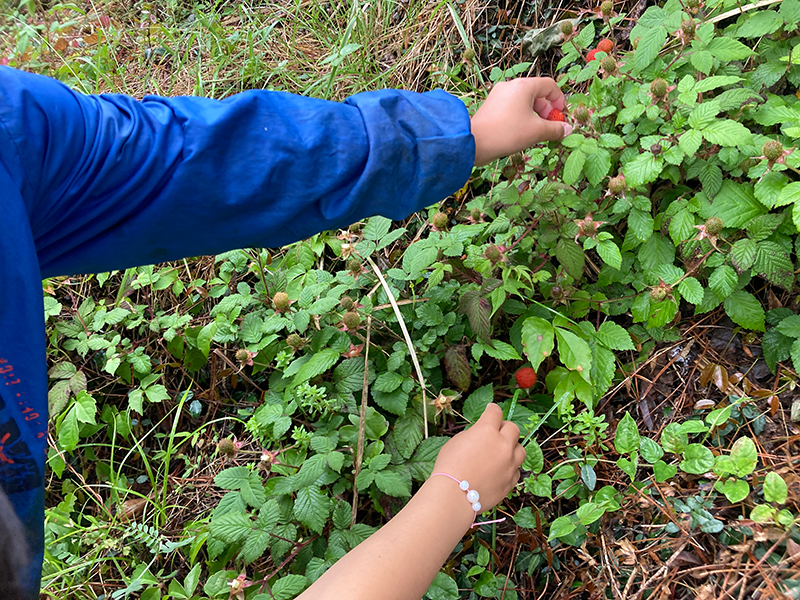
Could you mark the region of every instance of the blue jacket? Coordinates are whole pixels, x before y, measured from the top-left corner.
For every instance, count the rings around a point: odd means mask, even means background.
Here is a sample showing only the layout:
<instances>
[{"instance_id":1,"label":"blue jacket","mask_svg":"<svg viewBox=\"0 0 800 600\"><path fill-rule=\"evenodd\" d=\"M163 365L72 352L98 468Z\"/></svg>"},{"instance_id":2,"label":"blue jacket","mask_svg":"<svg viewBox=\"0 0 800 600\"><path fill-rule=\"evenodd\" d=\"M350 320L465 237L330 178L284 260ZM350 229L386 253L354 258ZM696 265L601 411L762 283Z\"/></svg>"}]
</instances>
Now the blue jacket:
<instances>
[{"instance_id":1,"label":"blue jacket","mask_svg":"<svg viewBox=\"0 0 800 600\"><path fill-rule=\"evenodd\" d=\"M377 214L398 220L449 195L463 185L472 170L475 149L467 111L459 100L441 91L420 94L391 90L357 94L341 104L275 92L249 91L221 101L192 97L132 99L121 95L86 96L74 92L55 80L0 66L0 481L26 528L32 558L26 584L32 598L37 597L43 550L44 467L48 413L41 277L105 271L246 247L280 246Z\"/></svg>"}]
</instances>

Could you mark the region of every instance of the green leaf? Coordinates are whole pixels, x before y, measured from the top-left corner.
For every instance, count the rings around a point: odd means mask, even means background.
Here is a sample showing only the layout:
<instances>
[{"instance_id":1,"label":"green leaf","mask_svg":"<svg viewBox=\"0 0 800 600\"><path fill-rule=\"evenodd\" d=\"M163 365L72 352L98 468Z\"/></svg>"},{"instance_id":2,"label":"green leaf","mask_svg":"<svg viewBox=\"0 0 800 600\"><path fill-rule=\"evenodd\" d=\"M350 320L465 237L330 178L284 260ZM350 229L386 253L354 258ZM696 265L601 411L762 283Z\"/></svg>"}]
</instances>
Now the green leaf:
<instances>
[{"instance_id":1,"label":"green leaf","mask_svg":"<svg viewBox=\"0 0 800 600\"><path fill-rule=\"evenodd\" d=\"M663 161L659 158L649 152L645 152L623 165L623 170L627 185L631 188L635 188L656 180L661 172L663 165Z\"/></svg>"},{"instance_id":2,"label":"green leaf","mask_svg":"<svg viewBox=\"0 0 800 600\"><path fill-rule=\"evenodd\" d=\"M272 597L276 600L291 600L300 594L309 582L305 576L294 574L289 574L277 580L271 587Z\"/></svg>"},{"instance_id":3,"label":"green leaf","mask_svg":"<svg viewBox=\"0 0 800 600\"><path fill-rule=\"evenodd\" d=\"M637 425L628 411L619 422L615 433L614 444L616 449L619 454L629 454L639 448L640 442L640 438Z\"/></svg>"},{"instance_id":4,"label":"green leaf","mask_svg":"<svg viewBox=\"0 0 800 600\"><path fill-rule=\"evenodd\" d=\"M535 439L530 439L526 447L526 458L521 468L525 470L529 470L536 474L541 472L544 464L543 453L538 443Z\"/></svg>"},{"instance_id":5,"label":"green leaf","mask_svg":"<svg viewBox=\"0 0 800 600\"><path fill-rule=\"evenodd\" d=\"M675 259L675 246L670 242L658 233L654 233L648 241L640 247L638 257L642 267L647 271L654 271L663 265L672 265Z\"/></svg>"},{"instance_id":6,"label":"green leaf","mask_svg":"<svg viewBox=\"0 0 800 600\"><path fill-rule=\"evenodd\" d=\"M382 492L393 497L411 497L411 482L410 477L404 477L403 474L390 468L388 468L375 473L375 483Z\"/></svg>"},{"instance_id":7,"label":"green leaf","mask_svg":"<svg viewBox=\"0 0 800 600\"><path fill-rule=\"evenodd\" d=\"M589 182L593 185L599 184L608 174L611 167L611 157L608 151L601 148L595 152L591 153L586 156L586 163L584 167L584 171Z\"/></svg>"},{"instance_id":8,"label":"green leaf","mask_svg":"<svg viewBox=\"0 0 800 600\"><path fill-rule=\"evenodd\" d=\"M228 544L238 543L245 539L251 532L254 524L247 513L231 512L223 515L217 518L212 519L209 528L212 535Z\"/></svg>"},{"instance_id":9,"label":"green leaf","mask_svg":"<svg viewBox=\"0 0 800 600\"><path fill-rule=\"evenodd\" d=\"M660 439L661 445L664 451L676 454L681 454L686 448L688 444L688 436L678 423L670 423L663 429Z\"/></svg>"},{"instance_id":10,"label":"green leaf","mask_svg":"<svg viewBox=\"0 0 800 600\"><path fill-rule=\"evenodd\" d=\"M526 491L529 491L533 495L541 497L552 498L552 480L550 476L543 472L531 480L529 485L526 481Z\"/></svg>"},{"instance_id":11,"label":"green leaf","mask_svg":"<svg viewBox=\"0 0 800 600\"><path fill-rule=\"evenodd\" d=\"M400 388L388 394L377 389L372 389L372 395L378 405L382 408L396 415L401 416L405 414L408 405L409 397L409 393Z\"/></svg>"},{"instance_id":12,"label":"green leaf","mask_svg":"<svg viewBox=\"0 0 800 600\"><path fill-rule=\"evenodd\" d=\"M776 329L771 329L764 334L762 338L762 347L765 362L772 372L775 373L776 363L790 358L793 343L793 339L786 336L781 333Z\"/></svg>"},{"instance_id":13,"label":"green leaf","mask_svg":"<svg viewBox=\"0 0 800 600\"><path fill-rule=\"evenodd\" d=\"M716 116L720 111L719 103L713 100L700 103L693 109L688 118L688 124L693 129L702 129L710 124L714 121ZM699 82L702 84L706 80ZM695 87L694 91L698 91Z\"/></svg>"},{"instance_id":14,"label":"green leaf","mask_svg":"<svg viewBox=\"0 0 800 600\"><path fill-rule=\"evenodd\" d=\"M595 472L591 465L587 464L582 465L581 470L581 478L588 490L593 491L596 486L597 477Z\"/></svg>"},{"instance_id":15,"label":"green leaf","mask_svg":"<svg viewBox=\"0 0 800 600\"><path fill-rule=\"evenodd\" d=\"M752 143L752 135L749 129L736 121L726 119L712 122L702 130L703 136L706 140L713 144L724 146L734 147L740 145Z\"/></svg>"},{"instance_id":16,"label":"green leaf","mask_svg":"<svg viewBox=\"0 0 800 600\"><path fill-rule=\"evenodd\" d=\"M766 474L763 484L764 499L768 502L774 502L778 504L785 504L787 500L788 492L787 484L780 475L773 471L771 471Z\"/></svg>"},{"instance_id":17,"label":"green leaf","mask_svg":"<svg viewBox=\"0 0 800 600\"><path fill-rule=\"evenodd\" d=\"M458 587L454 579L445 573L439 571L424 596L430 600L458 600L459 596Z\"/></svg>"},{"instance_id":18,"label":"green leaf","mask_svg":"<svg viewBox=\"0 0 800 600\"><path fill-rule=\"evenodd\" d=\"M714 465L714 454L707 448L700 444L692 443L687 446L683 453L683 460L680 464L680 467L684 472L692 474L702 474L711 470Z\"/></svg>"},{"instance_id":19,"label":"green leaf","mask_svg":"<svg viewBox=\"0 0 800 600\"><path fill-rule=\"evenodd\" d=\"M721 298L726 298L734 291L738 283L738 276L735 270L731 267L727 265L722 265L716 269L709 278L709 287Z\"/></svg>"},{"instance_id":20,"label":"green leaf","mask_svg":"<svg viewBox=\"0 0 800 600\"><path fill-rule=\"evenodd\" d=\"M581 524L587 526L599 520L605 512L605 508L604 507L593 502L587 502L579 507L576 512L576 517Z\"/></svg>"},{"instance_id":21,"label":"green leaf","mask_svg":"<svg viewBox=\"0 0 800 600\"><path fill-rule=\"evenodd\" d=\"M703 140L703 136L701 131L692 128L681 135L678 141L679 147L685 152L687 156L695 156Z\"/></svg>"},{"instance_id":22,"label":"green leaf","mask_svg":"<svg viewBox=\"0 0 800 600\"><path fill-rule=\"evenodd\" d=\"M612 240L604 240L599 242L595 248L598 254L604 262L613 268L620 270L621 268L622 257L618 246Z\"/></svg>"},{"instance_id":23,"label":"green leaf","mask_svg":"<svg viewBox=\"0 0 800 600\"><path fill-rule=\"evenodd\" d=\"M715 216L721 219L727 228L740 228L756 217L768 211L755 197L752 185L735 183L729 179L725 179L721 188L711 204L704 206L701 215L705 219Z\"/></svg>"},{"instance_id":24,"label":"green leaf","mask_svg":"<svg viewBox=\"0 0 800 600\"><path fill-rule=\"evenodd\" d=\"M242 486L248 483L251 472L247 467L241 466L224 469L214 477L214 484L225 490L240 490Z\"/></svg>"},{"instance_id":25,"label":"green leaf","mask_svg":"<svg viewBox=\"0 0 800 600\"><path fill-rule=\"evenodd\" d=\"M704 295L703 289L700 283L693 277L686 277L678 286L678 290L683 298L692 304L697 305L701 303Z\"/></svg>"},{"instance_id":26,"label":"green leaf","mask_svg":"<svg viewBox=\"0 0 800 600\"><path fill-rule=\"evenodd\" d=\"M800 315L792 315L783 319L776 325L776 329L784 335L794 338L800 338Z\"/></svg>"},{"instance_id":27,"label":"green leaf","mask_svg":"<svg viewBox=\"0 0 800 600\"><path fill-rule=\"evenodd\" d=\"M473 423L477 421L484 411L487 405L494 401L493 385L489 384L477 389L465 400L463 408L463 415L468 421Z\"/></svg>"},{"instance_id":28,"label":"green leaf","mask_svg":"<svg viewBox=\"0 0 800 600\"><path fill-rule=\"evenodd\" d=\"M580 245L571 240L561 238L557 241L555 253L557 259L571 277L575 278L576 280L581 278L585 264L585 256L584 251Z\"/></svg>"},{"instance_id":29,"label":"green leaf","mask_svg":"<svg viewBox=\"0 0 800 600\"><path fill-rule=\"evenodd\" d=\"M491 340L492 347L484 343L484 350L487 355L498 360L521 360L521 358L512 345L498 340Z\"/></svg>"},{"instance_id":30,"label":"green leaf","mask_svg":"<svg viewBox=\"0 0 800 600\"><path fill-rule=\"evenodd\" d=\"M662 483L674 477L677 473L677 466L673 465L669 465L662 460L658 460L653 464L654 475L657 482Z\"/></svg>"},{"instance_id":31,"label":"green leaf","mask_svg":"<svg viewBox=\"0 0 800 600\"><path fill-rule=\"evenodd\" d=\"M634 350L635 348L631 339L630 335L623 327L612 321L603 321L595 335L597 341L609 348L615 350Z\"/></svg>"},{"instance_id":32,"label":"green leaf","mask_svg":"<svg viewBox=\"0 0 800 600\"><path fill-rule=\"evenodd\" d=\"M651 215L647 212L636 208L632 208L628 217L628 223L631 230L637 238L644 242L648 240L653 233L654 225L654 221Z\"/></svg>"},{"instance_id":33,"label":"green leaf","mask_svg":"<svg viewBox=\"0 0 800 600\"><path fill-rule=\"evenodd\" d=\"M796 372L800 367L800 339L796 339L792 344L791 351L791 356Z\"/></svg>"},{"instance_id":34,"label":"green leaf","mask_svg":"<svg viewBox=\"0 0 800 600\"><path fill-rule=\"evenodd\" d=\"M392 392L398 388L402 384L405 379L401 374L394 372L384 372L379 375L373 384L373 388L386 393Z\"/></svg>"},{"instance_id":35,"label":"green leaf","mask_svg":"<svg viewBox=\"0 0 800 600\"><path fill-rule=\"evenodd\" d=\"M574 185L581 177L584 165L586 161L586 156L579 148L572 151L565 162L562 175L563 182L567 185Z\"/></svg>"},{"instance_id":36,"label":"green leaf","mask_svg":"<svg viewBox=\"0 0 800 600\"><path fill-rule=\"evenodd\" d=\"M326 348L314 354L311 357L300 369L292 381L293 385L297 385L326 372L337 363L341 355L337 350L330 348Z\"/></svg>"},{"instance_id":37,"label":"green leaf","mask_svg":"<svg viewBox=\"0 0 800 600\"><path fill-rule=\"evenodd\" d=\"M741 290L736 290L724 302L724 306L726 313L737 325L757 331L765 331L765 314L760 302L751 294Z\"/></svg>"},{"instance_id":38,"label":"green leaf","mask_svg":"<svg viewBox=\"0 0 800 600\"><path fill-rule=\"evenodd\" d=\"M755 197L766 207L770 209L777 205L782 206L794 202L790 194L786 194L788 178L782 173L775 171L770 171L760 178L756 183L754 187ZM780 199L781 204L777 204Z\"/></svg>"},{"instance_id":39,"label":"green leaf","mask_svg":"<svg viewBox=\"0 0 800 600\"><path fill-rule=\"evenodd\" d=\"M787 290L792 288L794 281L794 266L786 251L780 245L775 242L769 241L762 241L757 244L756 253L753 268L759 275L771 283Z\"/></svg>"},{"instance_id":40,"label":"green leaf","mask_svg":"<svg viewBox=\"0 0 800 600\"><path fill-rule=\"evenodd\" d=\"M758 523L772 523L776 512L775 508L769 505L761 504L762 505L757 505L752 509L750 519Z\"/></svg>"},{"instance_id":41,"label":"green leaf","mask_svg":"<svg viewBox=\"0 0 800 600\"><path fill-rule=\"evenodd\" d=\"M800 182L793 182L781 188L775 202L775 206L782 206L790 204L796 204L800 203ZM783 180L789 180L784 175Z\"/></svg>"},{"instance_id":42,"label":"green leaf","mask_svg":"<svg viewBox=\"0 0 800 600\"><path fill-rule=\"evenodd\" d=\"M725 63L732 61L742 60L751 56L753 52L748 46L728 36L721 36L713 39L708 45L708 49L720 62ZM701 84L704 82L698 82Z\"/></svg>"},{"instance_id":43,"label":"green leaf","mask_svg":"<svg viewBox=\"0 0 800 600\"><path fill-rule=\"evenodd\" d=\"M720 480L714 486L716 490L722 492L726 497L730 503L735 504L744 500L749 493L750 489L749 484L745 481L734 478L729 478L723 484Z\"/></svg>"},{"instance_id":44,"label":"green leaf","mask_svg":"<svg viewBox=\"0 0 800 600\"><path fill-rule=\"evenodd\" d=\"M752 240L748 238L744 238L735 242L731 248L730 255L732 263L740 274L751 268L754 262L756 253L756 243Z\"/></svg>"},{"instance_id":45,"label":"green leaf","mask_svg":"<svg viewBox=\"0 0 800 600\"><path fill-rule=\"evenodd\" d=\"M758 456L756 447L753 441L750 437L742 437L737 440L731 448L731 452L729 456L734 473L739 477L745 477L751 474L754 470L756 466Z\"/></svg>"},{"instance_id":46,"label":"green leaf","mask_svg":"<svg viewBox=\"0 0 800 600\"><path fill-rule=\"evenodd\" d=\"M391 227L391 220L385 217L379 216L375 216L367 220L367 222L362 231L364 238L370 240L377 242L383 238L389 231Z\"/></svg>"},{"instance_id":47,"label":"green leaf","mask_svg":"<svg viewBox=\"0 0 800 600\"><path fill-rule=\"evenodd\" d=\"M736 32L736 37L742 37L747 38L764 36L775 32L782 26L783 21L777 11L767 10L752 13L740 28Z\"/></svg>"},{"instance_id":48,"label":"green leaf","mask_svg":"<svg viewBox=\"0 0 800 600\"><path fill-rule=\"evenodd\" d=\"M648 462L653 464L662 458L664 454L664 451L658 443L647 437L640 437L640 452L642 457Z\"/></svg>"},{"instance_id":49,"label":"green leaf","mask_svg":"<svg viewBox=\"0 0 800 600\"><path fill-rule=\"evenodd\" d=\"M571 370L575 370L580 373L581 377L587 381L590 381L590 377L592 362L592 354L588 343L572 332L559 328L555 328L555 334L558 341L558 350L561 360L566 367Z\"/></svg>"},{"instance_id":50,"label":"green leaf","mask_svg":"<svg viewBox=\"0 0 800 600\"><path fill-rule=\"evenodd\" d=\"M557 518L552 522L548 539L550 541L569 535L575 530L576 524L567 516L562 516Z\"/></svg>"},{"instance_id":51,"label":"green leaf","mask_svg":"<svg viewBox=\"0 0 800 600\"><path fill-rule=\"evenodd\" d=\"M638 452L634 451L631 456L631 459L623 458L619 458L616 462L617 467L629 476L632 482L634 481L638 467Z\"/></svg>"},{"instance_id":52,"label":"green leaf","mask_svg":"<svg viewBox=\"0 0 800 600\"><path fill-rule=\"evenodd\" d=\"M294 516L304 525L316 533L321 533L330 513L330 501L327 495L316 485L310 485L298 491L293 510Z\"/></svg>"},{"instance_id":53,"label":"green leaf","mask_svg":"<svg viewBox=\"0 0 800 600\"><path fill-rule=\"evenodd\" d=\"M69 452L73 451L76 447L80 439L79 432L79 428L76 410L74 405L67 413L58 429L58 442L63 449Z\"/></svg>"},{"instance_id":54,"label":"green leaf","mask_svg":"<svg viewBox=\"0 0 800 600\"><path fill-rule=\"evenodd\" d=\"M407 411L405 415L401 417L396 421L394 429L394 439L398 450L404 459L409 459L423 438L423 421L422 416L417 410L412 411ZM463 411L466 412L466 407Z\"/></svg>"},{"instance_id":55,"label":"green leaf","mask_svg":"<svg viewBox=\"0 0 800 600\"><path fill-rule=\"evenodd\" d=\"M667 33L664 27L661 26L646 30L641 36L633 57L633 64L634 68L640 71L645 69L655 60L665 43L667 38Z\"/></svg>"},{"instance_id":56,"label":"green leaf","mask_svg":"<svg viewBox=\"0 0 800 600\"><path fill-rule=\"evenodd\" d=\"M555 331L552 325L547 321L539 317L532 317L526 318L522 325L521 338L524 351L528 358L533 369L536 370L545 359L552 354L554 347L554 337Z\"/></svg>"}]
</instances>

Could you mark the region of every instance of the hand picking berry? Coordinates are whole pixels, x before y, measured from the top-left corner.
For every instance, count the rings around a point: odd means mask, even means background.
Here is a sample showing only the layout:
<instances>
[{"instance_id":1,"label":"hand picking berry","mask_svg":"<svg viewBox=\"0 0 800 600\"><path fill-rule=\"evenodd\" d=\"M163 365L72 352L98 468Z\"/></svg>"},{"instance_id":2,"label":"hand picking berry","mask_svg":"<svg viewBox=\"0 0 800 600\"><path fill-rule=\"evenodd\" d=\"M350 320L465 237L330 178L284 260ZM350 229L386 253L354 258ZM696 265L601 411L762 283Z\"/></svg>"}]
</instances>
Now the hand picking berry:
<instances>
[{"instance_id":1,"label":"hand picking berry","mask_svg":"<svg viewBox=\"0 0 800 600\"><path fill-rule=\"evenodd\" d=\"M547 117L547 120L561 122L565 122L565 117L562 111L557 109L553 109Z\"/></svg>"},{"instance_id":2,"label":"hand picking berry","mask_svg":"<svg viewBox=\"0 0 800 600\"><path fill-rule=\"evenodd\" d=\"M519 387L523 389L529 389L537 382L537 376L535 370L530 367L522 367L515 374L516 381Z\"/></svg>"}]
</instances>

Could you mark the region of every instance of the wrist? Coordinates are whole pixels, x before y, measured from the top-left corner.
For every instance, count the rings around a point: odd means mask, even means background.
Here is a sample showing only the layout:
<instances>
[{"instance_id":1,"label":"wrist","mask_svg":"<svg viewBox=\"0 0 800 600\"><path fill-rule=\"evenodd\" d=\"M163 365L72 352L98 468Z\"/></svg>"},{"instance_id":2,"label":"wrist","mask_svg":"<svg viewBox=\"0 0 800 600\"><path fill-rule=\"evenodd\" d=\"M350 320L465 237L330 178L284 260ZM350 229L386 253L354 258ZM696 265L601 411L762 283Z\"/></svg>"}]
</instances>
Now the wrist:
<instances>
[{"instance_id":1,"label":"wrist","mask_svg":"<svg viewBox=\"0 0 800 600\"><path fill-rule=\"evenodd\" d=\"M466 493L460 489L458 483L446 477L436 476L428 479L420 489L417 495L422 497L433 504L443 519L451 521L454 527L461 531L466 532L471 526L475 518L475 513L470 503L466 498Z\"/></svg>"}]
</instances>

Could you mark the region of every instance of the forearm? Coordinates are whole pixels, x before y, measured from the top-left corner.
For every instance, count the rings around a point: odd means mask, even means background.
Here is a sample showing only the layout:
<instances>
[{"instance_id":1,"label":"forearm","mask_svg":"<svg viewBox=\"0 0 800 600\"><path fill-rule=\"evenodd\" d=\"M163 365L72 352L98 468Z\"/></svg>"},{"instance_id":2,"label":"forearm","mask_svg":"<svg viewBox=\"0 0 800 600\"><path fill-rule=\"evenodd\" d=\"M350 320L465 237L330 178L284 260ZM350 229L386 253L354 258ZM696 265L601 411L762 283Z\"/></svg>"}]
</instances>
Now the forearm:
<instances>
[{"instance_id":1,"label":"forearm","mask_svg":"<svg viewBox=\"0 0 800 600\"><path fill-rule=\"evenodd\" d=\"M468 529L474 516L464 494L454 482L442 477L434 477L426 482L419 491L399 513L377 532L350 552L335 564L297 600L419 600L458 542Z\"/></svg>"}]
</instances>

